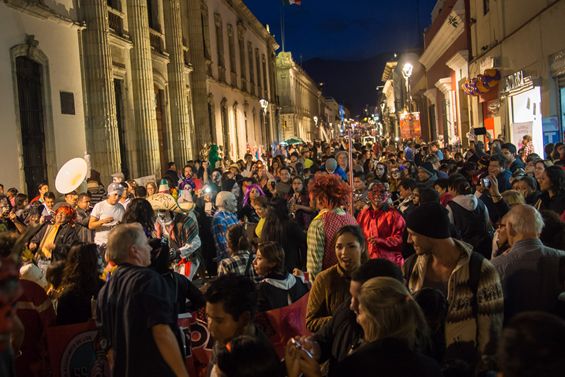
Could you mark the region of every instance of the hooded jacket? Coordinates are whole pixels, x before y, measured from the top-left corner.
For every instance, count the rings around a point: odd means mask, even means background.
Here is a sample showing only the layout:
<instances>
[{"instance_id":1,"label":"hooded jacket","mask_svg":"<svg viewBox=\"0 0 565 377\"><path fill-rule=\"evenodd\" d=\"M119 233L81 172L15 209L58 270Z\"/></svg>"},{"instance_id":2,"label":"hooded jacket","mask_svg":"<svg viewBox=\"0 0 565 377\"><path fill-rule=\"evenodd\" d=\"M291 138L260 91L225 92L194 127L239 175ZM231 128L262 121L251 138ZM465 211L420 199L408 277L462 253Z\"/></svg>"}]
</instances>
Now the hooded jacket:
<instances>
[{"instance_id":1,"label":"hooded jacket","mask_svg":"<svg viewBox=\"0 0 565 377\"><path fill-rule=\"evenodd\" d=\"M272 274L269 275L260 282L258 286L258 311L266 311L287 306L300 299L303 295L307 293L308 289L305 283L299 278L287 273L286 275Z\"/></svg>"}]
</instances>

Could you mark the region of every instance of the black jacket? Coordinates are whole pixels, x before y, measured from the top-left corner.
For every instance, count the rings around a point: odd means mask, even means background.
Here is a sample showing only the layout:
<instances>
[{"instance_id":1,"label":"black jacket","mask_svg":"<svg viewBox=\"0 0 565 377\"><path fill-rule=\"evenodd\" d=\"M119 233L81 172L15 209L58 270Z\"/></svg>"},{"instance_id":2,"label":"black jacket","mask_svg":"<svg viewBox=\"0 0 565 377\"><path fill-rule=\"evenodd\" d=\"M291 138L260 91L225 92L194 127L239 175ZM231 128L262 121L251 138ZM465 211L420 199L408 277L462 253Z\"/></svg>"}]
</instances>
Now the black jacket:
<instances>
[{"instance_id":1,"label":"black jacket","mask_svg":"<svg viewBox=\"0 0 565 377\"><path fill-rule=\"evenodd\" d=\"M392 338L385 338L371 343L365 344L341 362L332 370L330 370L330 376L354 376L359 377L363 376L380 377L442 377L441 369L437 362L430 358L410 349L406 343L401 340Z\"/></svg>"},{"instance_id":2,"label":"black jacket","mask_svg":"<svg viewBox=\"0 0 565 377\"><path fill-rule=\"evenodd\" d=\"M308 292L308 289L306 285L300 278L296 278L294 275L286 274L286 276L274 274L270 274L259 283L258 288L258 295L257 299L258 311L267 311L284 307L298 300Z\"/></svg>"},{"instance_id":3,"label":"black jacket","mask_svg":"<svg viewBox=\"0 0 565 377\"><path fill-rule=\"evenodd\" d=\"M349 353L359 345L363 335L363 331L356 321L356 314L350 308L350 300L347 300L336 310L329 323L325 325L314 334L313 338L320 346L321 353L320 358L320 362L329 361L329 369L330 371L340 362L347 357Z\"/></svg>"}]
</instances>

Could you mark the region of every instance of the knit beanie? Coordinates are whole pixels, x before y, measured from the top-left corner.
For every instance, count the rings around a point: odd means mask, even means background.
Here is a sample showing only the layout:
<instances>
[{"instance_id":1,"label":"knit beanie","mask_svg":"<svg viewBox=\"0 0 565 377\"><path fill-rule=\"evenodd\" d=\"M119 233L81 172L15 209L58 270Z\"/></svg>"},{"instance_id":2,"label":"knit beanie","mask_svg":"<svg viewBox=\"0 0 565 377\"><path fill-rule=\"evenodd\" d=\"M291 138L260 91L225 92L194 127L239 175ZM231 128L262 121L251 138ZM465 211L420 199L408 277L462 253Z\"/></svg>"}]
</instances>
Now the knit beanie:
<instances>
[{"instance_id":1,"label":"knit beanie","mask_svg":"<svg viewBox=\"0 0 565 377\"><path fill-rule=\"evenodd\" d=\"M415 208L408 214L406 222L407 228L414 232L427 237L438 239L445 239L450 237L449 226L450 228L450 223L447 210L440 203L429 202L431 203L425 203Z\"/></svg>"},{"instance_id":2,"label":"knit beanie","mask_svg":"<svg viewBox=\"0 0 565 377\"><path fill-rule=\"evenodd\" d=\"M424 162L423 164L418 167L418 169L423 170L431 177L432 176L435 174L435 170L430 162Z\"/></svg>"}]
</instances>

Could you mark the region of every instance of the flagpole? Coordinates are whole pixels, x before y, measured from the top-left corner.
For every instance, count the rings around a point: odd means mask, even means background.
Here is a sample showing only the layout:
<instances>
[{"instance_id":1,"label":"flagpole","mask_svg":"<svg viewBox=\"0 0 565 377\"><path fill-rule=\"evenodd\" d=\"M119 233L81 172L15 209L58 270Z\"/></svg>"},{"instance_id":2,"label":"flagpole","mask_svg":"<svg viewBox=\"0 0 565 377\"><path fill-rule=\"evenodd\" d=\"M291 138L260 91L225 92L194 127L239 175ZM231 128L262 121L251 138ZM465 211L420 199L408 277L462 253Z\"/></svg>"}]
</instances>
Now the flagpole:
<instances>
[{"instance_id":1,"label":"flagpole","mask_svg":"<svg viewBox=\"0 0 565 377\"><path fill-rule=\"evenodd\" d=\"M284 0L281 0L281 38L282 48L282 52L285 52L285 14L284 7L285 5Z\"/></svg>"}]
</instances>

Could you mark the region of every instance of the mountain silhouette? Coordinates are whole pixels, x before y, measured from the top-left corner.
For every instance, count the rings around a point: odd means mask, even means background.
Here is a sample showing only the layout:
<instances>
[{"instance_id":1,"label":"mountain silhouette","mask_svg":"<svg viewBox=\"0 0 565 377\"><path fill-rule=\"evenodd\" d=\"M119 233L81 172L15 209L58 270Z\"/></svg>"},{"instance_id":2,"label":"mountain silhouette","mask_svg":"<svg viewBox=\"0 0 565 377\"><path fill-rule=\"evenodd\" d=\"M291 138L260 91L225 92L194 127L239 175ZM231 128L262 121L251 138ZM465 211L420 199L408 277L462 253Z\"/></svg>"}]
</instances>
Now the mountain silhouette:
<instances>
[{"instance_id":1,"label":"mountain silhouette","mask_svg":"<svg viewBox=\"0 0 565 377\"><path fill-rule=\"evenodd\" d=\"M323 83L323 94L327 97L333 97L337 101L350 109L352 115L357 115L362 114L366 105L372 107L376 105L378 95L376 87L382 85L381 78L386 62L393 58L393 53L384 53L365 59L352 61L346 60L334 60L318 58L314 58L304 61L302 67L312 78L316 83Z\"/></svg>"}]
</instances>

